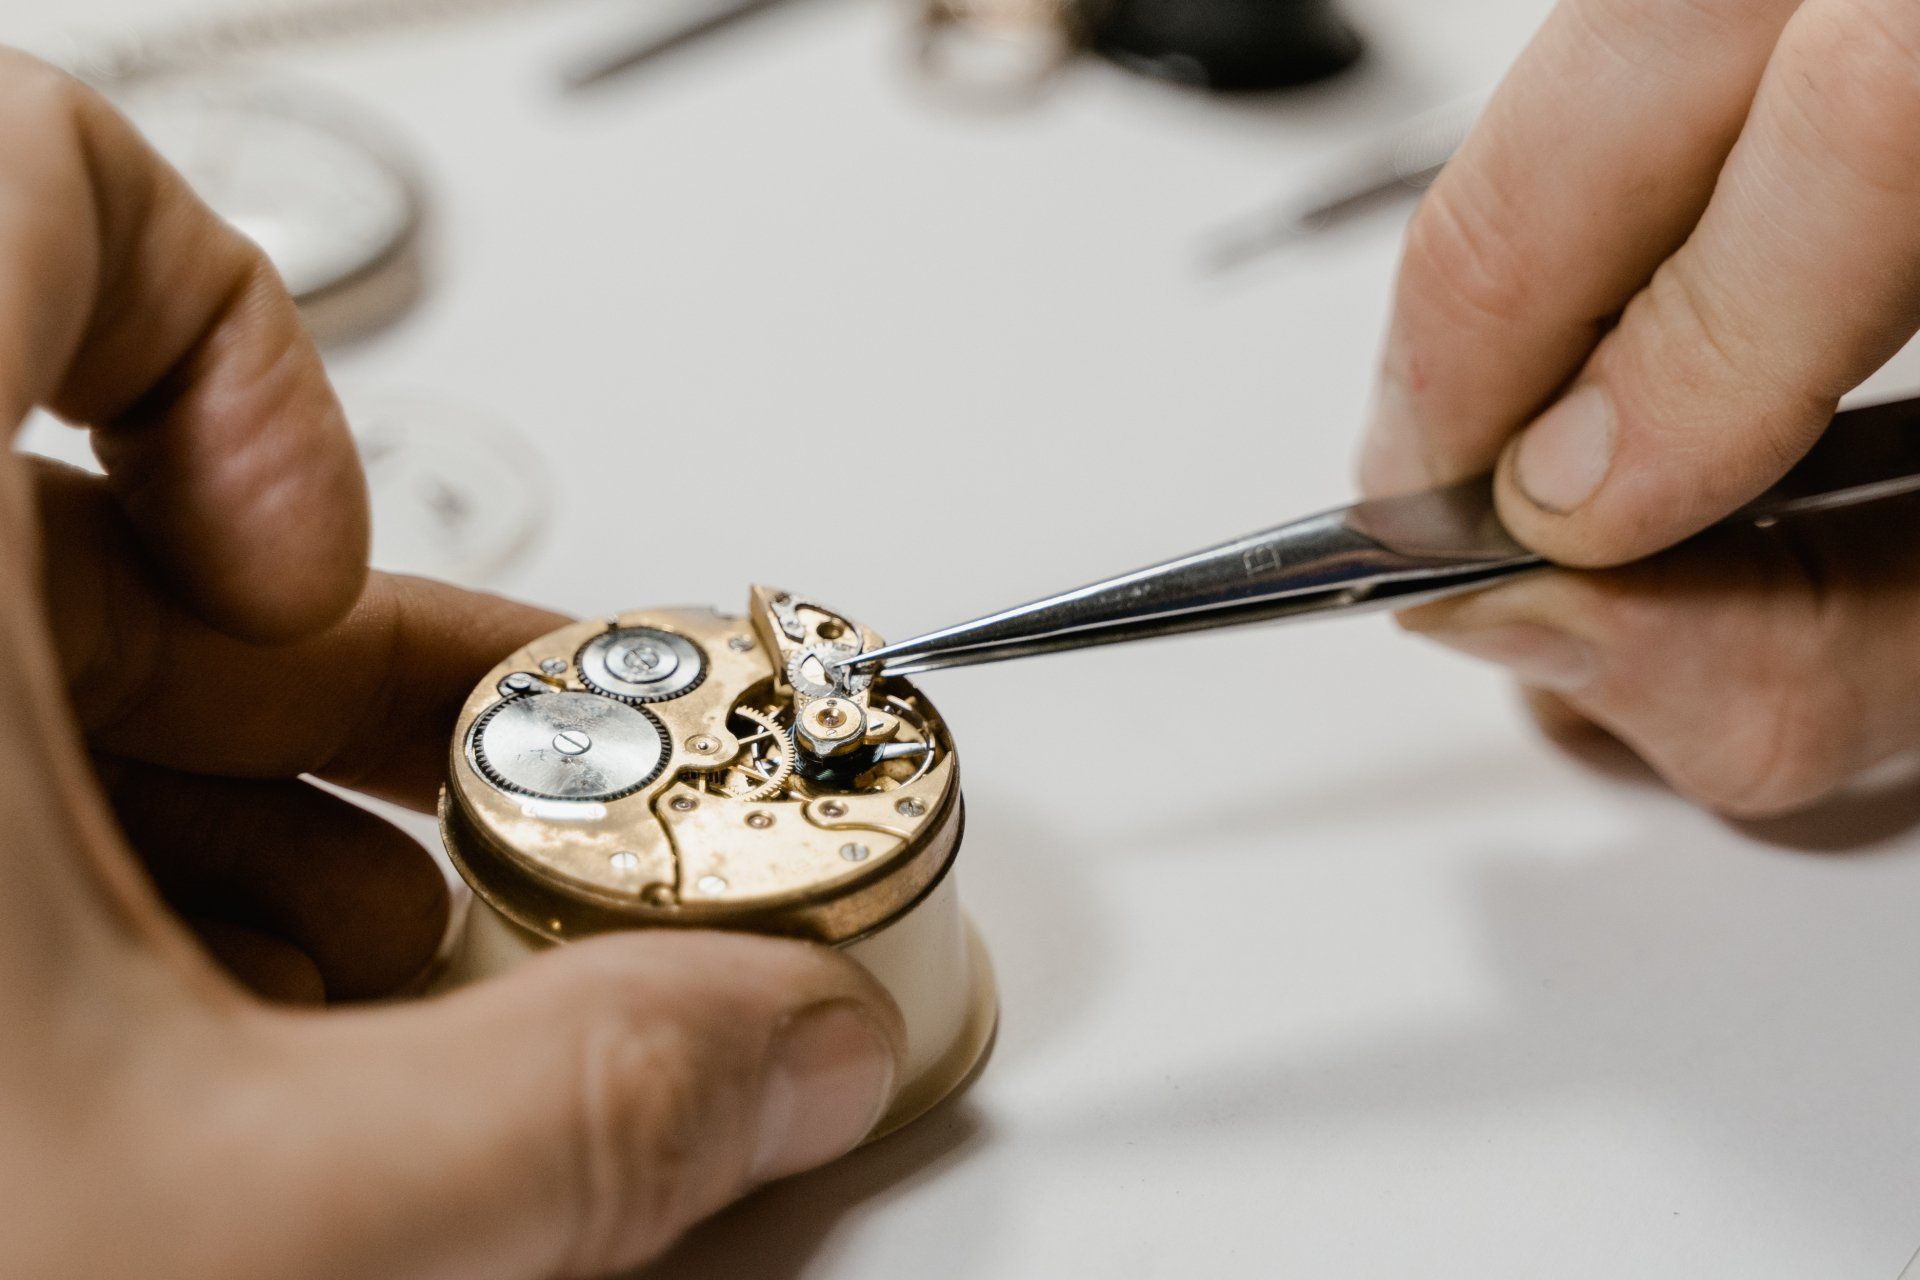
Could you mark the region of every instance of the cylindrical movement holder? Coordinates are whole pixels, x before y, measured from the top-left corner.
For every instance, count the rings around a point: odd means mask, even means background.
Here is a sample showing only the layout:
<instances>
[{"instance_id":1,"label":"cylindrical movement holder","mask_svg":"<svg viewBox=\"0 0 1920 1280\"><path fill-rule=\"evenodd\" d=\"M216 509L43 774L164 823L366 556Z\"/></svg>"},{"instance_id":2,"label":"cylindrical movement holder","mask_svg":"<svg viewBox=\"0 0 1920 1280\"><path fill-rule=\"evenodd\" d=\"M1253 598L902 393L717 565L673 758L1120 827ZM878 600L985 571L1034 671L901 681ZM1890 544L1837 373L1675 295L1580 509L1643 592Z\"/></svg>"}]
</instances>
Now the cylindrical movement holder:
<instances>
[{"instance_id":1,"label":"cylindrical movement holder","mask_svg":"<svg viewBox=\"0 0 1920 1280\"><path fill-rule=\"evenodd\" d=\"M917 689L901 679L836 691L828 720L852 723L853 747L816 759L793 733L819 691L802 672L813 650L835 645L878 646L878 637L830 611L778 592L756 588L751 621L704 610L642 611L565 628L504 659L466 701L456 730L440 813L444 844L477 898L438 985L455 986L502 971L544 947L610 931L650 928L723 929L799 938L834 947L869 970L893 996L905 1017L908 1049L894 1100L872 1136L881 1136L916 1118L966 1082L986 1056L998 1017L994 980L985 950L961 910L955 869L965 822L952 740L937 712Z\"/></svg>"}]
</instances>

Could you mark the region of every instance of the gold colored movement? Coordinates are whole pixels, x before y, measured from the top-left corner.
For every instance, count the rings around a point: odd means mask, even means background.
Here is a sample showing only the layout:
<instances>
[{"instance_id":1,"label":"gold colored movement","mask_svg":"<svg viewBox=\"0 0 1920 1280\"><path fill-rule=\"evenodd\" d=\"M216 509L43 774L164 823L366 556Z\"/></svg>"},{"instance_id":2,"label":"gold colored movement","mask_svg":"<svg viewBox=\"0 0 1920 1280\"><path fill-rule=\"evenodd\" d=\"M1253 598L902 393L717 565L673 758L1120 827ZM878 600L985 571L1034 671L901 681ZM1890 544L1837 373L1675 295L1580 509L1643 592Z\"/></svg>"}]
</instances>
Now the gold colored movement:
<instances>
[{"instance_id":1,"label":"gold colored movement","mask_svg":"<svg viewBox=\"0 0 1920 1280\"><path fill-rule=\"evenodd\" d=\"M961 824L957 766L947 729L930 703L907 681L848 679L828 670L823 659L879 646L879 636L831 610L776 589L754 588L746 619L703 609L640 610L564 628L505 658L467 701L459 718L441 815L448 850L478 894L509 920L552 941L629 927L719 927L845 943L877 930L912 907L940 881L957 848Z\"/></svg>"}]
</instances>

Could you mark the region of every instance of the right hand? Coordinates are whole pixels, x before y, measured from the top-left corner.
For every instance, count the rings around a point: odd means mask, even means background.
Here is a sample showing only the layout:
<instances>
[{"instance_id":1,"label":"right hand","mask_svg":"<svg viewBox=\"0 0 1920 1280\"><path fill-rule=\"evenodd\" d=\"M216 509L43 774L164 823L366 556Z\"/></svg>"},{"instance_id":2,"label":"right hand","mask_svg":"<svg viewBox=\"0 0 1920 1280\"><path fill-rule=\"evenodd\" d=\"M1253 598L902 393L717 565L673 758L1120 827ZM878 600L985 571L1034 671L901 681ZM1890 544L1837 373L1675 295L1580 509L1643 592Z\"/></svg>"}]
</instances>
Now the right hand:
<instances>
[{"instance_id":1,"label":"right hand","mask_svg":"<svg viewBox=\"0 0 1920 1280\"><path fill-rule=\"evenodd\" d=\"M1377 495L1494 470L1499 514L1518 539L1550 560L1590 572L1541 575L1406 614L1409 627L1512 670L1556 725L1597 725L1625 742L1682 793L1722 811L1759 815L1811 804L1877 762L1920 746L1920 546L1912 501L1822 520L1783 521L1769 534L1714 533L1710 542L1636 564L1723 518L1778 479L1821 435L1840 397L1893 355L1920 327L1920 4L1913 0L1561 0L1419 208L1408 234L1362 483Z\"/></svg>"}]
</instances>

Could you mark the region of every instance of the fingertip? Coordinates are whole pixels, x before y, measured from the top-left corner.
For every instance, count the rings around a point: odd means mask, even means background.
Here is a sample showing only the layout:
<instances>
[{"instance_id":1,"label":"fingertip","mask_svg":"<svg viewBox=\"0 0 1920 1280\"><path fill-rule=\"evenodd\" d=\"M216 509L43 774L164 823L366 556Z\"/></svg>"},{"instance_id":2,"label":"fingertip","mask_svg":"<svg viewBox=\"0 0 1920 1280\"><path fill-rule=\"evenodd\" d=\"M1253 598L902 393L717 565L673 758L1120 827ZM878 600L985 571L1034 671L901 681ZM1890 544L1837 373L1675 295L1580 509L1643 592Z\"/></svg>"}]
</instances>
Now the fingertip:
<instances>
[{"instance_id":1,"label":"fingertip","mask_svg":"<svg viewBox=\"0 0 1920 1280\"><path fill-rule=\"evenodd\" d=\"M262 931L210 918L197 918L189 923L206 950L234 980L261 998L275 1003L310 1006L324 1005L326 997L325 982L316 961L293 944Z\"/></svg>"},{"instance_id":2,"label":"fingertip","mask_svg":"<svg viewBox=\"0 0 1920 1280\"><path fill-rule=\"evenodd\" d=\"M1564 749L1571 750L1595 743L1617 741L1610 733L1576 708L1567 698L1548 689L1523 687L1519 690L1523 705L1543 735Z\"/></svg>"},{"instance_id":3,"label":"fingertip","mask_svg":"<svg viewBox=\"0 0 1920 1280\"><path fill-rule=\"evenodd\" d=\"M1382 375L1363 437L1357 463L1357 477L1361 492L1371 499L1420 490L1432 484L1431 470L1422 452L1419 432L1403 384L1389 372Z\"/></svg>"},{"instance_id":4,"label":"fingertip","mask_svg":"<svg viewBox=\"0 0 1920 1280\"><path fill-rule=\"evenodd\" d=\"M787 1020L774 1037L763 1085L750 1176L756 1183L787 1177L827 1163L855 1148L875 1128L891 1101L901 1055L892 1032L873 1016L873 1007L847 1000L810 1007Z\"/></svg>"},{"instance_id":5,"label":"fingertip","mask_svg":"<svg viewBox=\"0 0 1920 1280\"><path fill-rule=\"evenodd\" d=\"M446 1086L483 1097L531 1099L491 1140L524 1150L529 1143L552 1168L585 1172L546 1202L527 1206L561 1271L597 1274L629 1268L657 1256L690 1226L762 1183L824 1164L861 1143L889 1104L904 1052L904 1028L886 991L847 958L813 944L737 934L639 932L607 935L550 950L511 972L436 1000L415 1024L463 1064Z\"/></svg>"},{"instance_id":6,"label":"fingertip","mask_svg":"<svg viewBox=\"0 0 1920 1280\"><path fill-rule=\"evenodd\" d=\"M189 570L176 576L194 613L213 628L237 640L256 645L273 646L296 642L323 633L346 618L352 611L369 580L366 565L302 573L297 583L275 584L270 573L258 577L216 582L196 581Z\"/></svg>"},{"instance_id":7,"label":"fingertip","mask_svg":"<svg viewBox=\"0 0 1920 1280\"><path fill-rule=\"evenodd\" d=\"M1617 533L1613 524L1598 519L1591 508L1555 509L1543 503L1527 485L1552 494L1557 492L1536 474L1526 483L1520 478L1521 454L1531 436L1531 426L1507 445L1495 466L1493 485L1495 510L1504 529L1523 546L1557 566L1575 569L1605 569L1619 566L1657 550L1657 546L1641 547L1635 539L1644 535L1639 522L1632 523L1630 535ZM1550 436L1536 447L1538 453L1554 453L1570 447Z\"/></svg>"},{"instance_id":8,"label":"fingertip","mask_svg":"<svg viewBox=\"0 0 1920 1280\"><path fill-rule=\"evenodd\" d=\"M1547 516L1567 516L1594 499L1613 467L1619 425L1611 396L1601 383L1586 381L1568 392L1523 430L1507 449L1507 474L1516 495Z\"/></svg>"},{"instance_id":9,"label":"fingertip","mask_svg":"<svg viewBox=\"0 0 1920 1280\"><path fill-rule=\"evenodd\" d=\"M1364 436L1356 470L1359 491L1368 499L1388 497L1418 491L1431 486L1428 472L1415 448L1391 427L1382 427L1377 419Z\"/></svg>"},{"instance_id":10,"label":"fingertip","mask_svg":"<svg viewBox=\"0 0 1920 1280\"><path fill-rule=\"evenodd\" d=\"M1508 532L1525 546L1558 565L1587 569L1615 567L1661 549L1655 529L1662 523L1658 512L1648 517L1640 510L1656 496L1637 484L1623 460L1623 429L1614 391L1598 378L1581 380L1523 428L1501 451L1494 473L1495 509Z\"/></svg>"}]
</instances>

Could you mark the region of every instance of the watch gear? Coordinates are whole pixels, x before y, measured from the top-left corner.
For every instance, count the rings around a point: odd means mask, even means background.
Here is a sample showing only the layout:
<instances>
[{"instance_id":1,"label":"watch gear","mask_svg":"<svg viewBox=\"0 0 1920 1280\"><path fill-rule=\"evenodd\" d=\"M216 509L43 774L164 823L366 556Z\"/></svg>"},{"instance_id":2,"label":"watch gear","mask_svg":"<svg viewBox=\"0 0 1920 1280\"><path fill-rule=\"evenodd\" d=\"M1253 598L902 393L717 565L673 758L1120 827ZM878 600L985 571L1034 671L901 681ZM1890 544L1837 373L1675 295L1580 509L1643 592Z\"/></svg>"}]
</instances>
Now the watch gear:
<instances>
[{"instance_id":1,"label":"watch gear","mask_svg":"<svg viewBox=\"0 0 1920 1280\"><path fill-rule=\"evenodd\" d=\"M796 652L789 659L786 669L787 682L802 701L840 697L854 697L865 692L872 684L872 676L832 666L832 662L857 655L861 650L858 646L839 642L814 644Z\"/></svg>"},{"instance_id":2,"label":"watch gear","mask_svg":"<svg viewBox=\"0 0 1920 1280\"><path fill-rule=\"evenodd\" d=\"M706 676L706 659L699 647L685 637L661 629L646 627L614 627L593 638L578 651L575 664L588 688L630 704L653 704L681 697L698 688Z\"/></svg>"},{"instance_id":3,"label":"watch gear","mask_svg":"<svg viewBox=\"0 0 1920 1280\"><path fill-rule=\"evenodd\" d=\"M477 720L471 734L473 763L486 778L504 790L545 800L608 802L634 793L659 776L668 758L668 739L660 723L646 711L583 691L526 694L501 701Z\"/></svg>"},{"instance_id":4,"label":"watch gear","mask_svg":"<svg viewBox=\"0 0 1920 1280\"><path fill-rule=\"evenodd\" d=\"M745 721L756 730L740 736L741 754L730 766L706 774L707 791L712 794L743 803L761 803L780 796L795 772L797 753L791 729L780 725L774 715L748 706L733 709L732 717Z\"/></svg>"}]
</instances>

